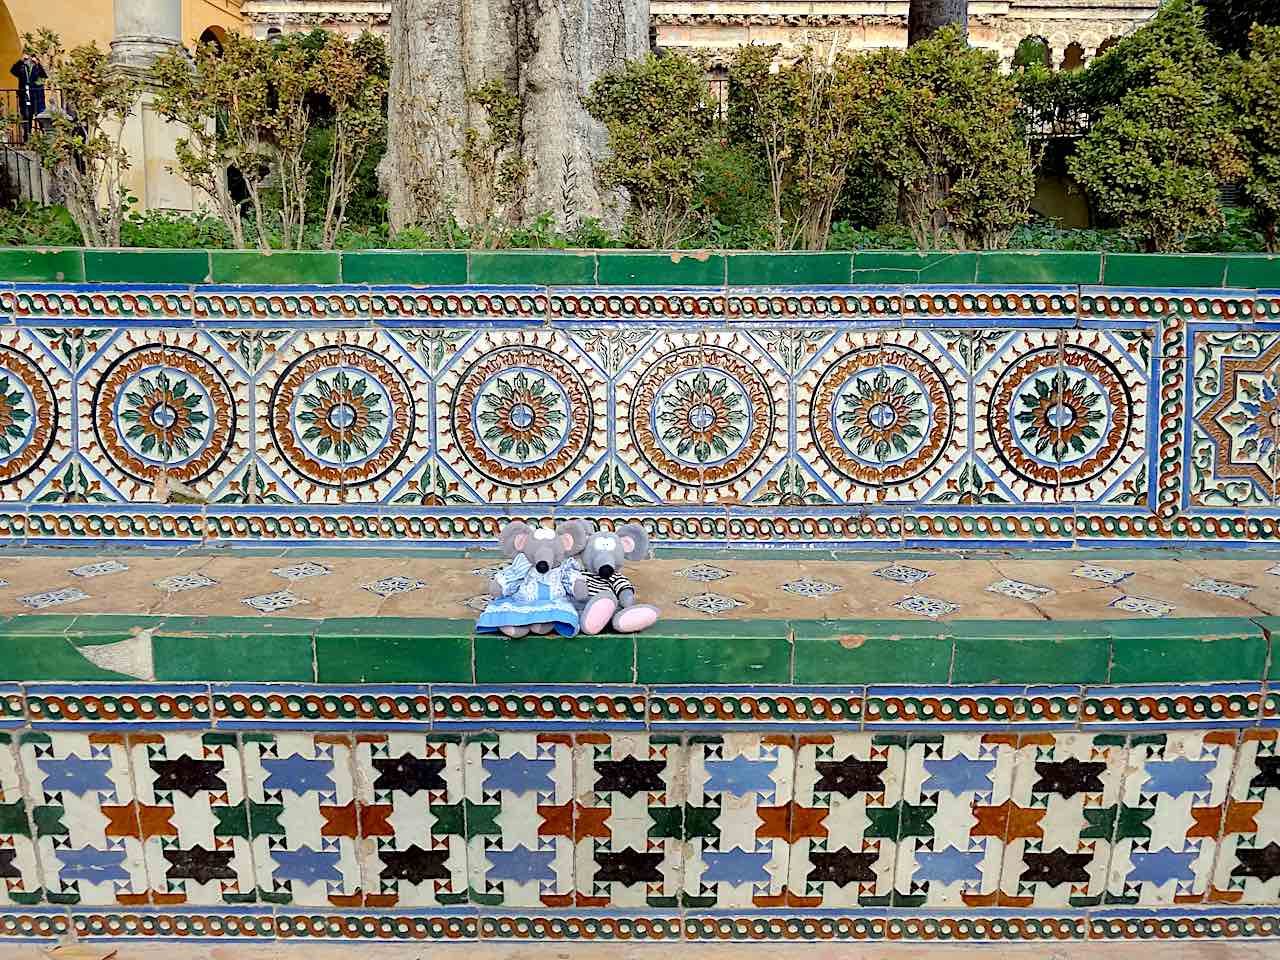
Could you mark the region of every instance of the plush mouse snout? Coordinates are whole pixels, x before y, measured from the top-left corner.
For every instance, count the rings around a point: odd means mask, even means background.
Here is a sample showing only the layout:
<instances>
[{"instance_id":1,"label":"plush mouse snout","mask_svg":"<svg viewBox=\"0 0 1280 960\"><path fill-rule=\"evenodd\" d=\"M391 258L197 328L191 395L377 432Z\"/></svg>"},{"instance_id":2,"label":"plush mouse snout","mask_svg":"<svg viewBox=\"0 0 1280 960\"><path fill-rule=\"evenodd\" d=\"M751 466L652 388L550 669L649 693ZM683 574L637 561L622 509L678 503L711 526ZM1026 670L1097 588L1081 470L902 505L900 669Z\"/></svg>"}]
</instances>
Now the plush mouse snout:
<instances>
[{"instance_id":1,"label":"plush mouse snout","mask_svg":"<svg viewBox=\"0 0 1280 960\"><path fill-rule=\"evenodd\" d=\"M549 563L545 560L540 560L536 562L535 567L536 571L540 574L545 574L550 568Z\"/></svg>"},{"instance_id":2,"label":"plush mouse snout","mask_svg":"<svg viewBox=\"0 0 1280 960\"><path fill-rule=\"evenodd\" d=\"M614 574L614 568L610 565L606 564L599 567L599 576L607 579L612 577Z\"/></svg>"}]
</instances>

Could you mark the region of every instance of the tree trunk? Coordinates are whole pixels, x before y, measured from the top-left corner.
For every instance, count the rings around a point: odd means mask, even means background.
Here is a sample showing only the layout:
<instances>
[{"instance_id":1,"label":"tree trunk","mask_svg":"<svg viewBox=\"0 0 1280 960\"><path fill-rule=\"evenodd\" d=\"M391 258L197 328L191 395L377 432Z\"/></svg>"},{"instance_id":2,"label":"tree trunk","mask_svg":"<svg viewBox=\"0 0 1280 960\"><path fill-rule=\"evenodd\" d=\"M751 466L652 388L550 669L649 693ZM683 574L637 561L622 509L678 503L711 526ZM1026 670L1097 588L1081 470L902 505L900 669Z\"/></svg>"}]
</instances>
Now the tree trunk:
<instances>
[{"instance_id":1,"label":"tree trunk","mask_svg":"<svg viewBox=\"0 0 1280 960\"><path fill-rule=\"evenodd\" d=\"M967 12L968 0L910 0L908 28L908 46L927 38L945 26L956 24L967 34Z\"/></svg>"},{"instance_id":2,"label":"tree trunk","mask_svg":"<svg viewBox=\"0 0 1280 960\"><path fill-rule=\"evenodd\" d=\"M587 115L581 101L597 77L646 52L648 45L649 0L392 0L390 31L391 73L388 152L380 169L393 229L434 224L451 213L463 215L469 185L459 156L467 127L485 132L484 110L468 101L467 92L492 79L502 79L520 98L522 110L518 149L528 168L520 219L526 221L553 210L561 220L608 216L607 199L596 185L596 168L607 146L606 130Z\"/></svg>"}]
</instances>

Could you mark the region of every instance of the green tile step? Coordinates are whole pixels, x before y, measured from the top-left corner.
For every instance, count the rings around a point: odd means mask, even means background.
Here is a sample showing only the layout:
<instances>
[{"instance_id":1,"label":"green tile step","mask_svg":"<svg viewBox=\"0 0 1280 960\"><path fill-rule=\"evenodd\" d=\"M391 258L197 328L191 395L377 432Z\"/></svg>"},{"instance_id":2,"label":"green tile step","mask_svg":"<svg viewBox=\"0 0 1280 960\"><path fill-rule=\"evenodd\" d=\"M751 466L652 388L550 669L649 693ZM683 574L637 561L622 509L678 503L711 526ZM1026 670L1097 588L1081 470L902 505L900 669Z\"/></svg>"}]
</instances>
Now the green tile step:
<instances>
[{"instance_id":1,"label":"green tile step","mask_svg":"<svg viewBox=\"0 0 1280 960\"><path fill-rule=\"evenodd\" d=\"M1269 636L1258 623L1236 618L1178 618L1146 621L1117 621L1105 624L1113 639L1111 684L1261 680L1266 669Z\"/></svg>"},{"instance_id":2,"label":"green tile step","mask_svg":"<svg viewBox=\"0 0 1280 960\"><path fill-rule=\"evenodd\" d=\"M660 620L653 628L636 636L636 680L642 684L777 684L790 682L791 654L792 647L790 625L784 620Z\"/></svg>"},{"instance_id":3,"label":"green tile step","mask_svg":"<svg viewBox=\"0 0 1280 960\"><path fill-rule=\"evenodd\" d=\"M263 681L315 682L313 638L319 621L274 617L171 617L166 619L152 631L156 680Z\"/></svg>"},{"instance_id":4,"label":"green tile step","mask_svg":"<svg viewBox=\"0 0 1280 960\"><path fill-rule=\"evenodd\" d=\"M947 684L950 674L954 642L950 624L913 620L806 620L791 622L795 646L795 684Z\"/></svg>"},{"instance_id":5,"label":"green tile step","mask_svg":"<svg viewBox=\"0 0 1280 960\"><path fill-rule=\"evenodd\" d=\"M1280 632L1280 617L1070 621L787 620L662 620L644 634L509 639L498 635L474 635L474 619L373 617L314 620L277 617L203 617L116 615L31 615L0 618L0 682L101 680L317 683L343 685L390 683L738 685L794 683L807 686L1041 684L1091 685L1280 680L1271 638Z\"/></svg>"},{"instance_id":6,"label":"green tile step","mask_svg":"<svg viewBox=\"0 0 1280 960\"><path fill-rule=\"evenodd\" d=\"M329 684L393 683L472 683L472 639L473 621L460 619L371 617L323 620L315 629L315 665L318 682Z\"/></svg>"},{"instance_id":7,"label":"green tile step","mask_svg":"<svg viewBox=\"0 0 1280 960\"><path fill-rule=\"evenodd\" d=\"M1094 621L961 621L948 624L954 630L955 650L950 682L957 685L974 684L1102 684L1107 683L1110 651L1110 634L1105 624Z\"/></svg>"}]
</instances>

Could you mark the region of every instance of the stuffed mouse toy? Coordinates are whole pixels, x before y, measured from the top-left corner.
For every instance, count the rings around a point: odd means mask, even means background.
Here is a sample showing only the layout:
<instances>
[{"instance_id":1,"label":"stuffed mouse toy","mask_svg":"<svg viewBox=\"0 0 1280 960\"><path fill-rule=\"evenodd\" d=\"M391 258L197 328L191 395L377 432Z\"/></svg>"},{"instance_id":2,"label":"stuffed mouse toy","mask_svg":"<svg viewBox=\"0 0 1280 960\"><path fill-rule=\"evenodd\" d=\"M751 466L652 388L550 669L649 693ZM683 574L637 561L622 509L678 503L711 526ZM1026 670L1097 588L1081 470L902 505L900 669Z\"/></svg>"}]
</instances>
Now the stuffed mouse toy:
<instances>
[{"instance_id":1,"label":"stuffed mouse toy","mask_svg":"<svg viewBox=\"0 0 1280 960\"><path fill-rule=\"evenodd\" d=\"M584 634L596 635L608 625L621 634L639 632L653 625L661 614L653 605L636 603L634 587L623 572L625 561L642 559L648 552L649 541L643 527L638 524L624 524L613 532L600 531L589 534L581 553L580 562L585 571L573 583L573 597L585 605L580 616L580 629Z\"/></svg>"},{"instance_id":2,"label":"stuffed mouse toy","mask_svg":"<svg viewBox=\"0 0 1280 960\"><path fill-rule=\"evenodd\" d=\"M579 628L579 613L573 602L574 581L581 575L581 567L574 557L584 547L590 529L579 521L568 521L555 528L536 527L517 521L506 524L498 536L504 553L513 558L511 564L494 575L489 586L492 599L477 622L477 633L500 632L515 639L531 633L544 634L555 632L566 637L575 635Z\"/></svg>"}]
</instances>

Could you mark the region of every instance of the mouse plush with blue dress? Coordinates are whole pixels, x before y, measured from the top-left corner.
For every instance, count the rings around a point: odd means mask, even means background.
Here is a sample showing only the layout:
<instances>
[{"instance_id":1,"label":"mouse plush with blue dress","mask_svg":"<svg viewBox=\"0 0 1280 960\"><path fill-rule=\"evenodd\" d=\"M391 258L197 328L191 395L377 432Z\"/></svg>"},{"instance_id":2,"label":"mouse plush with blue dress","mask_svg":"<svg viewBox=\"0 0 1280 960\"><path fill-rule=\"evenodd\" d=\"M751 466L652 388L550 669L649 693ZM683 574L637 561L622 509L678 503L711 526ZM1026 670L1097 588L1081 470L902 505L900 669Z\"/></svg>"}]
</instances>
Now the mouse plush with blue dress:
<instances>
[{"instance_id":1,"label":"mouse plush with blue dress","mask_svg":"<svg viewBox=\"0 0 1280 960\"><path fill-rule=\"evenodd\" d=\"M591 529L578 521L566 521L555 528L530 526L517 520L504 526L499 536L502 549L512 562L493 576L490 586L491 600L477 623L477 633L502 633L511 638L550 633L571 637L579 632L579 612L573 601L574 584L583 570L575 558L585 545Z\"/></svg>"}]
</instances>

